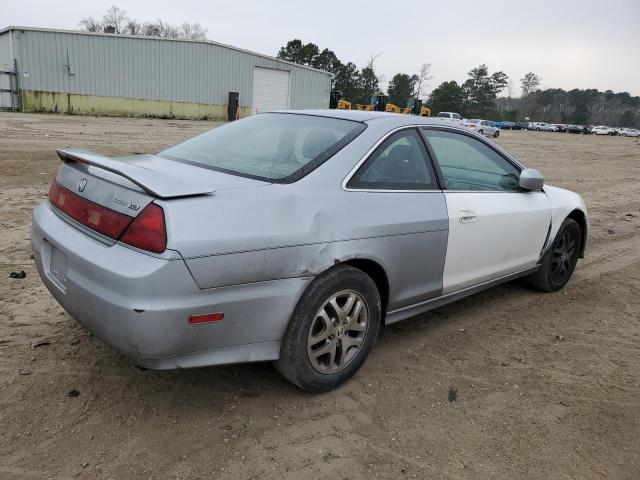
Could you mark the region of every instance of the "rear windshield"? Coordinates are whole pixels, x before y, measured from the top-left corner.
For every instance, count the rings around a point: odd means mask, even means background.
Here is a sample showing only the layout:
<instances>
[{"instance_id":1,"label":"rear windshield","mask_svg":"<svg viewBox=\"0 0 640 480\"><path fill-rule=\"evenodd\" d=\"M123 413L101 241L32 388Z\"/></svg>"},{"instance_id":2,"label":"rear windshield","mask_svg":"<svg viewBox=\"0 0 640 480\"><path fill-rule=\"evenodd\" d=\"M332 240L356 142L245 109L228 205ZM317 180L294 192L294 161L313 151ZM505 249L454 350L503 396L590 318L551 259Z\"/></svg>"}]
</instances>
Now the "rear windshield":
<instances>
[{"instance_id":1,"label":"rear windshield","mask_svg":"<svg viewBox=\"0 0 640 480\"><path fill-rule=\"evenodd\" d=\"M257 115L216 128L163 151L160 155L167 158L232 174L269 181L284 183L293 182L306 175L331 157L351 141L366 128L365 124L353 121L309 115L278 113L266 113Z\"/></svg>"}]
</instances>

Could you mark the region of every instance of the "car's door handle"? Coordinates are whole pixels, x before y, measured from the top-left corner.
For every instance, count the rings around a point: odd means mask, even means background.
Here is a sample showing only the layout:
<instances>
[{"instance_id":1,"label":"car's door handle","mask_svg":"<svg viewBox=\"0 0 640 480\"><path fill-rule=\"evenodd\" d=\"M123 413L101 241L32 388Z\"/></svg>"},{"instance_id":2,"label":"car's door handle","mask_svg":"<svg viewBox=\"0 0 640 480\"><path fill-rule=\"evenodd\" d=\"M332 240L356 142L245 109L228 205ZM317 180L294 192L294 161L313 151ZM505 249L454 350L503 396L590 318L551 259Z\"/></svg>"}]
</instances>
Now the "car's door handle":
<instances>
[{"instance_id":1,"label":"car's door handle","mask_svg":"<svg viewBox=\"0 0 640 480\"><path fill-rule=\"evenodd\" d=\"M460 223L468 223L475 222L477 219L475 212L468 210L460 210L458 213Z\"/></svg>"}]
</instances>

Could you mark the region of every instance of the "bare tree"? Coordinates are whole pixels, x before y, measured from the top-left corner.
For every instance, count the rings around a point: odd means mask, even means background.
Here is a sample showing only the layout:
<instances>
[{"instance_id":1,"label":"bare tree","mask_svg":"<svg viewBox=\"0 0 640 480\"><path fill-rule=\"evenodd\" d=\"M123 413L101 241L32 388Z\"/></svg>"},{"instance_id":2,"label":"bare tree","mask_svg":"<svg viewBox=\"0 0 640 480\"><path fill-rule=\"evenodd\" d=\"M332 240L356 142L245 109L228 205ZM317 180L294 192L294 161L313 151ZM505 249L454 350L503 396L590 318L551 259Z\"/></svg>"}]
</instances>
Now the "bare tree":
<instances>
[{"instance_id":1,"label":"bare tree","mask_svg":"<svg viewBox=\"0 0 640 480\"><path fill-rule=\"evenodd\" d=\"M377 59L378 58L383 54L381 53L373 54L372 52L371 56L366 65L365 68L370 68L368 69L374 70L374 64Z\"/></svg>"},{"instance_id":2,"label":"bare tree","mask_svg":"<svg viewBox=\"0 0 640 480\"><path fill-rule=\"evenodd\" d=\"M93 17L92 16L81 19L78 25L84 30L90 32L102 32L103 28L101 22Z\"/></svg>"},{"instance_id":3,"label":"bare tree","mask_svg":"<svg viewBox=\"0 0 640 480\"><path fill-rule=\"evenodd\" d=\"M208 30L198 23L192 23L184 22L179 28L179 32L180 38L196 40L206 40L207 31Z\"/></svg>"},{"instance_id":4,"label":"bare tree","mask_svg":"<svg viewBox=\"0 0 640 480\"><path fill-rule=\"evenodd\" d=\"M125 34L134 36L138 35L142 35L143 25L139 22L133 19L130 19L125 26L124 31Z\"/></svg>"},{"instance_id":5,"label":"bare tree","mask_svg":"<svg viewBox=\"0 0 640 480\"><path fill-rule=\"evenodd\" d=\"M180 38L178 28L170 24L166 23L159 19L154 22L146 22L143 26L142 35L149 36L159 37L164 38Z\"/></svg>"},{"instance_id":6,"label":"bare tree","mask_svg":"<svg viewBox=\"0 0 640 480\"><path fill-rule=\"evenodd\" d=\"M124 28L128 20L129 20L126 11L120 8L115 5L112 5L103 16L102 20L103 30L107 33L112 33L119 34L124 33Z\"/></svg>"},{"instance_id":7,"label":"bare tree","mask_svg":"<svg viewBox=\"0 0 640 480\"><path fill-rule=\"evenodd\" d=\"M430 63L424 63L420 68L419 74L417 75L418 79L416 83L416 89L415 94L416 98L419 98L427 96L426 92L429 86L429 81L434 78L431 74L431 70L432 66Z\"/></svg>"},{"instance_id":8,"label":"bare tree","mask_svg":"<svg viewBox=\"0 0 640 480\"><path fill-rule=\"evenodd\" d=\"M541 81L543 79L536 74L532 72L527 72L522 79L520 79L521 83L522 93L522 97L527 97L531 93L540 87Z\"/></svg>"}]
</instances>

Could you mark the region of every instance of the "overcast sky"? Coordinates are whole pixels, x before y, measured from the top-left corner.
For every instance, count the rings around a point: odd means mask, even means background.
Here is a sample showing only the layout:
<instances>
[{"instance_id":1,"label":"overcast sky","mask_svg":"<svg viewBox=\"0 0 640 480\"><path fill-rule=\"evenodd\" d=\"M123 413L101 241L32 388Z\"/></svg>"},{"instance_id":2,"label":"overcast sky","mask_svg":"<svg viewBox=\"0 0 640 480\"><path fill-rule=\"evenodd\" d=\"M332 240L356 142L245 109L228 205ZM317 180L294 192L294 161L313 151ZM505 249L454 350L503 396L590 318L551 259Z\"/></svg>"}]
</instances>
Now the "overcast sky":
<instances>
[{"instance_id":1,"label":"overcast sky","mask_svg":"<svg viewBox=\"0 0 640 480\"><path fill-rule=\"evenodd\" d=\"M99 17L114 3L126 10L130 17L143 21L159 18L170 23L199 22L208 29L208 37L212 40L271 55L293 37L333 50L342 61L352 61L360 67L374 54L380 54L375 66L386 82L396 73L416 73L422 63L432 63L431 88L447 80L464 81L469 70L485 62L491 71L502 70L513 80L513 95L520 95L519 80L528 70L540 74L543 88L597 88L601 90L625 91L640 96L640 0L535 0L530 2L506 1L348 0L273 0L179 1L139 0L66 0L62 2L47 0L0 0L0 28L10 25L75 29L80 19L87 16Z\"/></svg>"}]
</instances>

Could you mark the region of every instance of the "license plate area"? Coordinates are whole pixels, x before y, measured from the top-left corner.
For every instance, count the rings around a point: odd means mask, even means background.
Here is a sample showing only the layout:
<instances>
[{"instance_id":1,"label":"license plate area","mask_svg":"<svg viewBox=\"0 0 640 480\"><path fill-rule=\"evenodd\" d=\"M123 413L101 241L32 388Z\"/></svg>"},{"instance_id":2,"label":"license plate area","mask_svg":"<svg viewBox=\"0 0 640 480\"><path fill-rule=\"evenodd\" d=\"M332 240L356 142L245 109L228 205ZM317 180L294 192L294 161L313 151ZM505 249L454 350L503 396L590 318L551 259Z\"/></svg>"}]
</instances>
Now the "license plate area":
<instances>
[{"instance_id":1,"label":"license plate area","mask_svg":"<svg viewBox=\"0 0 640 480\"><path fill-rule=\"evenodd\" d=\"M66 255L55 246L51 245L51 256L49 272L49 276L54 283L64 292L66 289L67 259Z\"/></svg>"}]
</instances>

